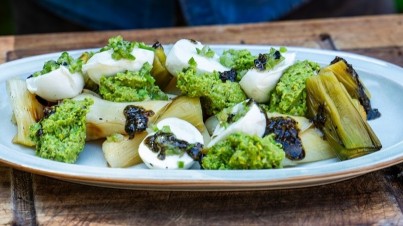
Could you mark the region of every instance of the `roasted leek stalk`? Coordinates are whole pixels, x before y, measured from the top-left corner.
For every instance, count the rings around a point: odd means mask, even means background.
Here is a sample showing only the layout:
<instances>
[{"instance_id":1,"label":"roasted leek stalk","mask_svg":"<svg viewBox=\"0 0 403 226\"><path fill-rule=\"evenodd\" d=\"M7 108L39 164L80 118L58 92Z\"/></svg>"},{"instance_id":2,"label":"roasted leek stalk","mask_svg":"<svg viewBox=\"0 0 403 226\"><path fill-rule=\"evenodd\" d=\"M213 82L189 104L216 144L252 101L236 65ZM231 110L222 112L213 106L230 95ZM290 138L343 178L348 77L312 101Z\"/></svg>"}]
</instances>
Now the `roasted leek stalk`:
<instances>
[{"instance_id":1,"label":"roasted leek stalk","mask_svg":"<svg viewBox=\"0 0 403 226\"><path fill-rule=\"evenodd\" d=\"M152 67L151 74L155 80L155 84L161 88L159 89L164 89L169 83L170 81L173 77L166 68L165 65L166 59L166 55L162 46L159 42L156 42L153 46L154 50L155 49L154 53L153 69Z\"/></svg>"},{"instance_id":2,"label":"roasted leek stalk","mask_svg":"<svg viewBox=\"0 0 403 226\"><path fill-rule=\"evenodd\" d=\"M142 161L139 155L138 150L139 146L143 139L147 136L147 132L142 132L137 134L133 139L130 139L129 136L118 134L114 134L110 136L103 142L102 147L103 152L106 160L109 166L113 168L122 168L132 166L141 163Z\"/></svg>"},{"instance_id":3,"label":"roasted leek stalk","mask_svg":"<svg viewBox=\"0 0 403 226\"><path fill-rule=\"evenodd\" d=\"M8 80L6 84L7 91L10 98L12 108L13 112L13 116L17 125L17 133L13 139L13 143L21 144L27 146L34 146L35 144L29 137L29 129L31 125L39 121L43 116L43 107L36 98L34 94L32 94L27 90L26 86L26 82L23 80Z\"/></svg>"},{"instance_id":4,"label":"roasted leek stalk","mask_svg":"<svg viewBox=\"0 0 403 226\"><path fill-rule=\"evenodd\" d=\"M97 91L99 87L92 79L90 79L87 73L86 73L83 74L85 83L85 89L87 89L93 91ZM81 62L82 64L86 64L87 62L94 54L93 52L83 52L78 59L82 61Z\"/></svg>"},{"instance_id":5,"label":"roasted leek stalk","mask_svg":"<svg viewBox=\"0 0 403 226\"><path fill-rule=\"evenodd\" d=\"M201 106L200 99L195 97L181 96L176 96L172 101L161 113L158 117L157 122L170 117L174 117L185 120L195 126L201 133L205 130L205 126L203 120L203 114Z\"/></svg>"},{"instance_id":6,"label":"roasted leek stalk","mask_svg":"<svg viewBox=\"0 0 403 226\"><path fill-rule=\"evenodd\" d=\"M275 140L283 144L283 148L286 153L286 157L283 161L283 166L289 166L323 160L336 157L333 149L327 141L328 140L323 139L323 134L319 129L315 128L311 120L301 116L294 116L282 114L274 112L267 112L267 126L272 128L267 128L266 133L275 133ZM300 156L302 158L295 158Z\"/></svg>"},{"instance_id":7,"label":"roasted leek stalk","mask_svg":"<svg viewBox=\"0 0 403 226\"><path fill-rule=\"evenodd\" d=\"M138 102L113 102L102 99L89 93L83 93L73 99L77 100L81 100L86 98L90 98L94 100L94 104L90 107L90 111L88 113L86 117L87 135L87 140L94 140L107 137L117 133L120 134L127 134L125 130L126 118L124 114L124 110L128 105L132 105L140 107L145 109L145 110L154 112L154 115L149 118L149 123L153 123L159 115L168 105L171 101L154 100Z\"/></svg>"},{"instance_id":8,"label":"roasted leek stalk","mask_svg":"<svg viewBox=\"0 0 403 226\"><path fill-rule=\"evenodd\" d=\"M347 61L340 57L336 57L329 66L323 70L328 70L332 71L340 83L341 82L343 84L349 94L353 99L357 99L364 108L368 120L374 119L380 117L380 113L377 109L373 109L371 106L370 97L370 93L361 81L358 75L352 66Z\"/></svg>"},{"instance_id":9,"label":"roasted leek stalk","mask_svg":"<svg viewBox=\"0 0 403 226\"><path fill-rule=\"evenodd\" d=\"M358 157L381 149L381 143L365 119L363 119L358 110L354 105L353 101L343 84L339 82L333 72L329 70L325 70L320 72L318 76L313 76L307 79L306 85L307 91L307 97L308 117L311 118L316 126L323 131L326 139L335 150L338 157L342 160Z\"/></svg>"}]
</instances>

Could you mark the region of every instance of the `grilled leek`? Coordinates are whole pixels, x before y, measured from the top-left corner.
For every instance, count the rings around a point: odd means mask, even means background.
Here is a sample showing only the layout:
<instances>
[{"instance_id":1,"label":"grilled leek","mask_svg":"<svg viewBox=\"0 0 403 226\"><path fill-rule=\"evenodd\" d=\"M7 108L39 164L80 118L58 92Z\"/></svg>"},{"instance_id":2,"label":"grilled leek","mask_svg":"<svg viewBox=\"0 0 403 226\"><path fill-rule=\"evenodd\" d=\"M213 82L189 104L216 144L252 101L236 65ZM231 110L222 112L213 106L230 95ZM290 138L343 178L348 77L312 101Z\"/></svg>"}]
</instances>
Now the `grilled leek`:
<instances>
[{"instance_id":1,"label":"grilled leek","mask_svg":"<svg viewBox=\"0 0 403 226\"><path fill-rule=\"evenodd\" d=\"M320 71L319 76L313 76L307 79L306 85L307 91L307 98L308 116L313 120L315 125L322 130L327 140L335 150L338 157L342 160L358 157L381 149L381 143L365 119L363 119L358 110L354 105L353 100L342 83L340 83L332 71L328 70Z\"/></svg>"},{"instance_id":2,"label":"grilled leek","mask_svg":"<svg viewBox=\"0 0 403 226\"><path fill-rule=\"evenodd\" d=\"M370 93L361 81L358 75L354 69L351 64L347 63L347 61L340 57L336 57L329 66L323 70L328 70L332 71L340 83L341 82L343 84L349 94L353 99L357 99L364 108L366 113L366 116L368 120L374 119L380 117L380 113L377 109L373 109L371 106L370 97Z\"/></svg>"},{"instance_id":3,"label":"grilled leek","mask_svg":"<svg viewBox=\"0 0 403 226\"><path fill-rule=\"evenodd\" d=\"M13 139L13 143L21 144L27 146L34 146L35 144L29 137L29 131L30 126L40 120L43 116L43 106L39 103L34 94L31 94L27 89L25 80L19 80L15 79L13 80L8 80L6 84L7 91L10 98L11 104L13 111L13 116L17 125L17 133Z\"/></svg>"},{"instance_id":4,"label":"grilled leek","mask_svg":"<svg viewBox=\"0 0 403 226\"><path fill-rule=\"evenodd\" d=\"M323 139L323 133L319 129L315 128L312 122L308 119L304 117L300 116L294 116L281 114L273 112L267 112L268 122L270 123L266 126L270 126L271 122L278 120L282 118L286 121L290 119L296 122L294 133L297 132L295 139L288 140L289 144L284 146L283 147L285 152L287 153L286 149L291 147L295 147L294 150L298 150L298 143L302 144L303 158L288 158L289 154L285 154L287 158L283 158L283 166L289 166L323 160L336 157L333 149L330 145L327 140ZM286 142L285 138L286 138L285 134L293 134L292 127L284 126L286 127L276 129L278 133L274 130L275 139L281 138L280 143ZM270 129L266 129L266 133L270 131Z\"/></svg>"},{"instance_id":5,"label":"grilled leek","mask_svg":"<svg viewBox=\"0 0 403 226\"><path fill-rule=\"evenodd\" d=\"M142 132L138 134L132 139L130 139L129 136L124 136L120 134L115 134L110 136L103 142L102 147L103 152L106 160L109 166L113 168L123 168L135 165L141 163L142 161L139 155L138 150L139 146L143 139L147 136L147 132Z\"/></svg>"},{"instance_id":6,"label":"grilled leek","mask_svg":"<svg viewBox=\"0 0 403 226\"><path fill-rule=\"evenodd\" d=\"M169 83L170 81L173 77L166 68L165 65L166 59L166 55L162 46L159 42L156 42L153 46L154 50L155 49L154 53L153 69L152 67L151 74L155 80L155 84L161 88L159 89L164 89Z\"/></svg>"},{"instance_id":7,"label":"grilled leek","mask_svg":"<svg viewBox=\"0 0 403 226\"><path fill-rule=\"evenodd\" d=\"M126 119L124 114L124 110L126 106L131 105L137 106L155 112L154 116L150 117L149 122L153 123L154 121L159 115L168 105L171 101L154 100L139 102L113 102L102 99L89 93L83 93L72 99L81 100L86 98L90 98L94 100L94 104L90 107L90 111L88 113L86 117L87 135L87 140L95 140L100 138L104 138L117 133L122 134L127 134L125 130Z\"/></svg>"},{"instance_id":8,"label":"grilled leek","mask_svg":"<svg viewBox=\"0 0 403 226\"><path fill-rule=\"evenodd\" d=\"M158 117L156 121L160 121L166 118L173 117L185 120L193 125L201 132L205 131L205 126L203 120L203 114L201 106L200 99L195 97L179 96L174 98L170 104L164 109Z\"/></svg>"}]
</instances>

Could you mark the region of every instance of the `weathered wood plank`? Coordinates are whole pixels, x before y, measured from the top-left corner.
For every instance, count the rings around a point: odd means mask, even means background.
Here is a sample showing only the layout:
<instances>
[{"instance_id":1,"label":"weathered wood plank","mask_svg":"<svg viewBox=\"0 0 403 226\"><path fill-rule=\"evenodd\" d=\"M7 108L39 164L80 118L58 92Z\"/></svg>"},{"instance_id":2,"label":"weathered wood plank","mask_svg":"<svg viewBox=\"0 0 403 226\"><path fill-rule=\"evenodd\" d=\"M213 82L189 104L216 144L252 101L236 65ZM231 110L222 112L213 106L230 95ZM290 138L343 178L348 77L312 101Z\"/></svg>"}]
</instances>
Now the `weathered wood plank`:
<instances>
[{"instance_id":1,"label":"weathered wood plank","mask_svg":"<svg viewBox=\"0 0 403 226\"><path fill-rule=\"evenodd\" d=\"M11 188L12 192L11 196L13 205L13 212L14 216L13 223L17 225L36 225L36 216L34 202L34 197L32 187L32 174L14 169L12 169Z\"/></svg>"},{"instance_id":2,"label":"weathered wood plank","mask_svg":"<svg viewBox=\"0 0 403 226\"><path fill-rule=\"evenodd\" d=\"M14 42L15 38L12 36L2 36L4 37L0 37L0 64L6 62L6 56L7 52L12 51L15 49L14 46Z\"/></svg>"},{"instance_id":3,"label":"weathered wood plank","mask_svg":"<svg viewBox=\"0 0 403 226\"><path fill-rule=\"evenodd\" d=\"M388 62L393 63L399 65L403 68L403 46L392 46L388 47L371 48L357 49L358 48L351 49L347 49L347 51L376 58L384 60Z\"/></svg>"},{"instance_id":4,"label":"weathered wood plank","mask_svg":"<svg viewBox=\"0 0 403 226\"><path fill-rule=\"evenodd\" d=\"M12 205L11 198L11 190L10 173L10 169L6 167L4 167L0 165L0 225L12 224L13 218Z\"/></svg>"},{"instance_id":5,"label":"weathered wood plank","mask_svg":"<svg viewBox=\"0 0 403 226\"><path fill-rule=\"evenodd\" d=\"M191 38L199 40L206 43L222 43L237 44L241 43L252 44L259 44L290 45L305 46L315 48L321 48L315 40L322 34L328 34L333 38L335 46L339 49L355 49L396 46L403 46L403 15L387 15L375 17L373 16L349 18L324 19L263 23L239 25L190 27L182 28L149 29L125 31L93 32L62 33L54 34L29 35L17 36L13 44L14 50L33 49L41 50L41 49L58 51L63 50L95 47L99 47L105 45L107 39L112 36L120 34L126 38L151 43L157 40L165 44L174 42L181 38Z\"/></svg>"},{"instance_id":6,"label":"weathered wood plank","mask_svg":"<svg viewBox=\"0 0 403 226\"><path fill-rule=\"evenodd\" d=\"M51 224L61 225L68 224L130 224L153 225L251 225L282 225L286 222L291 225L327 225L388 224L397 225L403 223L403 219L397 199L385 191L383 181L378 179L383 176L378 172L343 182L318 187L287 190L243 192L173 192L137 191L101 188L69 183L45 177L34 176L36 209L38 216L38 223L42 225Z\"/></svg>"}]
</instances>

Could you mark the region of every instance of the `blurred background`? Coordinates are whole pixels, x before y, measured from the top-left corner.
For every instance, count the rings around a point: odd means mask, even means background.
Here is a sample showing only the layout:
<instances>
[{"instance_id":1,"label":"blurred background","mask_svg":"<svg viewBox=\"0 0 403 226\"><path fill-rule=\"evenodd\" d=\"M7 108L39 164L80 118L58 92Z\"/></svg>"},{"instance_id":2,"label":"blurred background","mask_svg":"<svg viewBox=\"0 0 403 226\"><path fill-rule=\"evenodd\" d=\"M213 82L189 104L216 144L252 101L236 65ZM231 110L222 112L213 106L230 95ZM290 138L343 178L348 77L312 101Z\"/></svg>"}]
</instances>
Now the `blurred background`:
<instances>
[{"instance_id":1,"label":"blurred background","mask_svg":"<svg viewBox=\"0 0 403 226\"><path fill-rule=\"evenodd\" d=\"M220 0L146 0L140 1L120 0L0 0L0 35L24 34L77 31L129 29L167 27L192 26L218 24L230 24L301 19L324 18L403 13L403 0Z\"/></svg>"}]
</instances>

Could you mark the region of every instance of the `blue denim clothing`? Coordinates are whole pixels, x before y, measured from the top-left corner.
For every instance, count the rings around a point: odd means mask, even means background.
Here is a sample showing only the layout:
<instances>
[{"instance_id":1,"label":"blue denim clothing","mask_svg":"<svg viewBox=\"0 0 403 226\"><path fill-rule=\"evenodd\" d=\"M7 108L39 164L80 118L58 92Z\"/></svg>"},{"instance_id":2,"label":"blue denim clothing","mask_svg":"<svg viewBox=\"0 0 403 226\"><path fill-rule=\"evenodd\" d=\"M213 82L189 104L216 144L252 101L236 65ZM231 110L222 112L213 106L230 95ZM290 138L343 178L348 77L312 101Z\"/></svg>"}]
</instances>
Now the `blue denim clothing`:
<instances>
[{"instance_id":1,"label":"blue denim clothing","mask_svg":"<svg viewBox=\"0 0 403 226\"><path fill-rule=\"evenodd\" d=\"M199 0L159 0L145 0L141 1L121 0L37 0L38 3L52 12L63 18L89 28L98 30L117 29L150 28L175 26L179 13L182 13L186 24L191 26L196 25L243 23L275 20L289 12L307 0ZM177 12L179 8L183 11ZM179 7L175 5L179 3Z\"/></svg>"},{"instance_id":2,"label":"blue denim clothing","mask_svg":"<svg viewBox=\"0 0 403 226\"><path fill-rule=\"evenodd\" d=\"M222 24L230 24L243 23L258 22L271 21L279 18L285 15L306 1L302 0L204 0L180 0L180 1L184 16L190 25Z\"/></svg>"}]
</instances>

